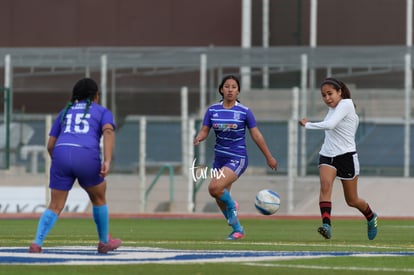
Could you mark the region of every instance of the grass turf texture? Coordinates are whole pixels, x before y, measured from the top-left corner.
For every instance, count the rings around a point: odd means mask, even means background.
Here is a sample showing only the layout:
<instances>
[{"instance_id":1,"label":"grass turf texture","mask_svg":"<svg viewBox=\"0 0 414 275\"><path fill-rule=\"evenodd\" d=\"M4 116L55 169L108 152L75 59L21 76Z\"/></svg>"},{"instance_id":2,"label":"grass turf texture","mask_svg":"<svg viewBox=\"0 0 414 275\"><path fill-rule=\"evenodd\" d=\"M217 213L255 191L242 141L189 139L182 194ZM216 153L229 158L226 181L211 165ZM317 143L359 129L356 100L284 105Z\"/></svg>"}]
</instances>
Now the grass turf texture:
<instances>
[{"instance_id":1,"label":"grass turf texture","mask_svg":"<svg viewBox=\"0 0 414 275\"><path fill-rule=\"evenodd\" d=\"M367 240L366 223L363 219L342 219L333 221L333 236L331 240L325 240L315 231L320 224L319 219L287 219L279 218L246 219L240 218L246 230L246 238L238 241L227 241L223 240L231 231L223 219L111 219L110 230L114 237L121 237L125 246L170 248L174 249L209 250L324 251L387 252L414 251L414 220L379 219L379 236L373 241ZM414 263L413 256L391 257L375 256L377 257L330 257L324 258L232 263L166 264L106 265L74 266L37 266L0 265L0 274L155 274L233 274L333 274L364 274L368 273L391 274L401 274L414 273ZM44 243L44 248L62 246L96 246L97 242L95 226L91 218L74 219L76 218L60 218ZM37 224L37 219L0 219L0 246L5 247L11 246L28 247L33 240Z\"/></svg>"}]
</instances>

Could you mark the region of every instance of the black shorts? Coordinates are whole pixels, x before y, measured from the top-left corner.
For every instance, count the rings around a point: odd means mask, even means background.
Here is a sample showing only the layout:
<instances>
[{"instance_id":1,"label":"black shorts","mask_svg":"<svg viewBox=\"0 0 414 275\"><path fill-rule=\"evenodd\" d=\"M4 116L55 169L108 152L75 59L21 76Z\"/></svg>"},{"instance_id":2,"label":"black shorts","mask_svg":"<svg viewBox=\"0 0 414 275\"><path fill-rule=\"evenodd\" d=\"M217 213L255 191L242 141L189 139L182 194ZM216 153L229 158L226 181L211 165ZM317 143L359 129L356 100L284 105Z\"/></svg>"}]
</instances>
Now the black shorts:
<instances>
[{"instance_id":1,"label":"black shorts","mask_svg":"<svg viewBox=\"0 0 414 275\"><path fill-rule=\"evenodd\" d=\"M323 165L327 165L332 167L336 169L337 173L336 177L339 179L350 180L354 178L355 176L359 175L360 169L358 155L356 152L351 152L333 157L327 157L320 154L319 162L319 166Z\"/></svg>"}]
</instances>

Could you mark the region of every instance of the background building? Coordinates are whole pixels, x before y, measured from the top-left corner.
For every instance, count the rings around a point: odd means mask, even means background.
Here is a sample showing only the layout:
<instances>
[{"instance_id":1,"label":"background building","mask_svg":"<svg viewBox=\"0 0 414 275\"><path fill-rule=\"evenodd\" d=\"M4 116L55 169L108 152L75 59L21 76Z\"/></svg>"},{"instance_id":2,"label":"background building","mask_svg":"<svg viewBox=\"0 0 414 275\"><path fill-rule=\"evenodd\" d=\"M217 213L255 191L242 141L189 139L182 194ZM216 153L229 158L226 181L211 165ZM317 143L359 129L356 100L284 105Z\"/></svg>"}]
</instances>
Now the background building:
<instances>
[{"instance_id":1,"label":"background building","mask_svg":"<svg viewBox=\"0 0 414 275\"><path fill-rule=\"evenodd\" d=\"M251 1L251 50L246 61L241 48L243 0L60 0L12 1L0 0L0 63L4 65L4 56L9 53L13 64L12 105L15 118L20 114L32 119L37 115L55 114L69 98L73 82L86 75L101 79L100 57L106 53L110 65L107 73L108 105L116 115L120 139L125 143L137 142L129 139L137 121L131 122L130 118L138 115L153 116L181 116L180 90L184 86L189 87L189 115L200 116L200 54L205 52L209 54L206 83L208 104L218 99L217 86L222 74L240 72L240 64L252 64L250 89L242 86L242 101L256 111L259 119L283 121L276 127L269 125L269 134L278 136L273 142L282 159L286 160L287 153L286 146L277 141L286 141L286 122L291 114L290 89L302 86L301 55L305 52L309 59L309 66L314 68L314 83L307 83L309 100L308 104L308 116L319 117L326 111L318 95L317 83L328 74L339 77L351 86L362 120L360 142L368 152L361 156L364 165L377 172L390 163L376 163L375 152L363 142L377 146L378 133L387 133L389 128L378 130L378 122L393 121L388 127L397 127L399 134L390 142L391 158L386 158L399 173L404 159L404 151L400 145L404 143L403 122L405 104L404 89L405 85L404 54L412 50L406 47L406 0L317 0L317 31L316 48L310 48L310 20L311 0L269 0L269 49L263 49L263 1ZM157 146L148 146L162 150L174 148L179 151L180 143L172 145L170 140L152 140ZM321 141L317 136L309 146L309 166L313 167L315 153ZM269 87L263 87L263 70L261 63L270 62ZM138 163L136 154L132 159L123 156L128 153L117 151L117 163ZM168 161L178 161L182 152L170 151ZM32 143L43 144L45 138L35 134ZM37 126L37 132L44 132L44 121ZM4 82L4 71L1 65L0 81ZM155 149L152 161L166 161L157 159ZM159 130L167 126L158 123ZM119 145L117 150L126 150ZM5 110L1 103L0 112Z\"/></svg>"}]
</instances>

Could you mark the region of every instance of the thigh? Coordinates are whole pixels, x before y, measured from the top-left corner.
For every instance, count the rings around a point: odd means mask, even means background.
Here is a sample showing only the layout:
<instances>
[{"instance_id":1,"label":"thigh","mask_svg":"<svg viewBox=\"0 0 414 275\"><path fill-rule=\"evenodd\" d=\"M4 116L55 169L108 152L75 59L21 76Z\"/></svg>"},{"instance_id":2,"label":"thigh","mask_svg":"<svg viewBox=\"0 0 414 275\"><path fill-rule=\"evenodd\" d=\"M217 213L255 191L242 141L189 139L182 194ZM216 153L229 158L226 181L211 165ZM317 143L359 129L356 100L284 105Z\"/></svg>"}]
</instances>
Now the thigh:
<instances>
[{"instance_id":1,"label":"thigh","mask_svg":"<svg viewBox=\"0 0 414 275\"><path fill-rule=\"evenodd\" d=\"M53 189L67 191L71 189L76 179L76 177L73 172L72 167L72 156L73 156L71 148L62 146L60 146L55 148L53 152L51 165L50 172L49 187Z\"/></svg>"},{"instance_id":2,"label":"thigh","mask_svg":"<svg viewBox=\"0 0 414 275\"><path fill-rule=\"evenodd\" d=\"M334 165L334 158L332 157L328 157L320 155L319 160L319 170L321 187L325 187L327 188L330 186L332 186L335 179L337 175L337 169Z\"/></svg>"},{"instance_id":3,"label":"thigh","mask_svg":"<svg viewBox=\"0 0 414 275\"><path fill-rule=\"evenodd\" d=\"M106 185L107 187L106 181L103 181L102 183L90 187L84 188L88 195L91 201L94 206L98 206L106 204Z\"/></svg>"},{"instance_id":4,"label":"thigh","mask_svg":"<svg viewBox=\"0 0 414 275\"><path fill-rule=\"evenodd\" d=\"M344 196L347 202L348 201L354 201L358 200L358 188L357 184L358 180L358 176L357 176L350 180L341 180L344 192Z\"/></svg>"},{"instance_id":5,"label":"thigh","mask_svg":"<svg viewBox=\"0 0 414 275\"><path fill-rule=\"evenodd\" d=\"M222 167L220 172L221 176L219 177L213 177L209 185L209 189L212 190L222 190L226 189L231 190L232 183L236 181L238 177L235 172L231 169L227 167Z\"/></svg>"},{"instance_id":6,"label":"thigh","mask_svg":"<svg viewBox=\"0 0 414 275\"><path fill-rule=\"evenodd\" d=\"M326 165L322 164L324 165L320 165L319 169L320 177L320 198L319 196L320 201L330 201L332 196L333 185L336 177L336 170L333 166Z\"/></svg>"},{"instance_id":7,"label":"thigh","mask_svg":"<svg viewBox=\"0 0 414 275\"><path fill-rule=\"evenodd\" d=\"M320 182L322 186L326 186L328 187L333 185L333 183L335 180L337 172L337 171L333 166L323 164L319 166Z\"/></svg>"}]
</instances>

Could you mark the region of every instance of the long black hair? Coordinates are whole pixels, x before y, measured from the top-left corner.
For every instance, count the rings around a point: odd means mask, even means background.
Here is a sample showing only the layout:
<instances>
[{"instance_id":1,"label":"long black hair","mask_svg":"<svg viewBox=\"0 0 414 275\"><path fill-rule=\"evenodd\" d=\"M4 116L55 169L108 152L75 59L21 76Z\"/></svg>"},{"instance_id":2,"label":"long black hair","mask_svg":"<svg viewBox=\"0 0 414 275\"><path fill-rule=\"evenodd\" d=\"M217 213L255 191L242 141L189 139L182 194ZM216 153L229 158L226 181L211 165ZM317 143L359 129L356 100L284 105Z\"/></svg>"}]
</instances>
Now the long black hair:
<instances>
[{"instance_id":1,"label":"long black hair","mask_svg":"<svg viewBox=\"0 0 414 275\"><path fill-rule=\"evenodd\" d=\"M92 79L90 78L84 78L77 81L72 90L72 95L70 100L66 105L61 118L61 122L63 122L65 118L66 114L70 107L71 107L79 101L84 100L86 100L87 105L86 106L82 119L84 118L87 113L92 102L98 92L98 86L96 82Z\"/></svg>"},{"instance_id":2,"label":"long black hair","mask_svg":"<svg viewBox=\"0 0 414 275\"><path fill-rule=\"evenodd\" d=\"M241 92L241 88L239 79L234 75L226 75L222 80L219 86L218 91L221 96L222 97L220 101L223 101L223 95L222 91L221 91L224 85L227 80L232 79L236 81L238 87L239 93ZM238 100L237 98L237 102L241 102Z\"/></svg>"}]
</instances>

